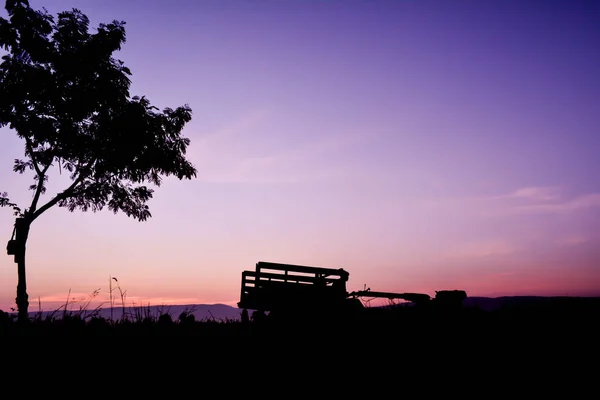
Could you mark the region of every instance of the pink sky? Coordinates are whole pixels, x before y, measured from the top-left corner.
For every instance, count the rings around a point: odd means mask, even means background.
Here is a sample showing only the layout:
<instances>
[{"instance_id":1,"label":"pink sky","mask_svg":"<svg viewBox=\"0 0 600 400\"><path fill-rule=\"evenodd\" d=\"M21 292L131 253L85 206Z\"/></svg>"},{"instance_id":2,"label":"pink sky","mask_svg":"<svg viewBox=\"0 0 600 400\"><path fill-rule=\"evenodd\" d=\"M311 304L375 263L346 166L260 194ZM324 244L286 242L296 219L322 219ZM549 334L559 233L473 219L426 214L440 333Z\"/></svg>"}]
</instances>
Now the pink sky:
<instances>
[{"instance_id":1,"label":"pink sky","mask_svg":"<svg viewBox=\"0 0 600 400\"><path fill-rule=\"evenodd\" d=\"M488 2L392 1L209 1L89 2L81 0L30 1L34 8L46 7L52 14L75 7L89 16L93 24L125 19L128 41L117 55L133 72L132 94L144 94L159 107L190 104L194 117L183 133L192 140L188 156L199 172L193 181L166 180L149 203L153 217L144 223L105 211L94 214L53 208L33 223L28 245L27 271L31 310L55 308L65 303L68 293L80 303L99 288L94 304L108 300L110 276L117 277L129 305L219 303L234 305L239 299L241 273L260 260L345 269L351 273L347 289L434 293L439 289L464 289L469 296L535 295L600 296L600 138L600 40L600 3L577 1ZM0 129L0 189L25 208L30 200L31 177L12 173L13 160L22 156L23 144L7 127ZM0 257L0 310L13 308L17 281L16 265L7 255ZM51 172L47 197L65 188L69 177ZM0 224L8 241L14 220L10 209L0 209Z\"/></svg>"}]
</instances>

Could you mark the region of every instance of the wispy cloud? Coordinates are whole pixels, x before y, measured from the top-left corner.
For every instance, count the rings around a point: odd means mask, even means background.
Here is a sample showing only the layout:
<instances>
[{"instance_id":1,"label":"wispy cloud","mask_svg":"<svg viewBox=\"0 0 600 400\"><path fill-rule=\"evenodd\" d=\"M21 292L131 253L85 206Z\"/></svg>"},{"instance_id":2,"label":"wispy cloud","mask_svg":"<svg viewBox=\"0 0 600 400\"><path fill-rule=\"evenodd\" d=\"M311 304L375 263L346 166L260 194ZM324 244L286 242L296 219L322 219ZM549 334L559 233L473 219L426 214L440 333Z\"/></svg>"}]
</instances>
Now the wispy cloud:
<instances>
[{"instance_id":1,"label":"wispy cloud","mask_svg":"<svg viewBox=\"0 0 600 400\"><path fill-rule=\"evenodd\" d=\"M593 193L578 196L565 200L559 200L552 202L542 202L531 204L521 204L512 206L512 210L517 213L563 213L574 212L596 207L600 207L600 193Z\"/></svg>"},{"instance_id":2,"label":"wispy cloud","mask_svg":"<svg viewBox=\"0 0 600 400\"><path fill-rule=\"evenodd\" d=\"M50 294L37 297L35 302L31 302L32 311L47 311L64 310L66 305L66 309L73 310L81 309L90 311L101 304L105 306L110 302L102 297L103 295L94 296L89 293L77 292L71 292L67 295L63 294Z\"/></svg>"},{"instance_id":3,"label":"wispy cloud","mask_svg":"<svg viewBox=\"0 0 600 400\"><path fill-rule=\"evenodd\" d=\"M223 140L238 139L242 136L252 133L254 129L258 128L269 119L270 111L265 109L258 109L254 110L251 110L227 124L216 129L209 131L202 132L195 138L194 143L198 143L198 145L194 145L195 148L201 148L218 140L222 141Z\"/></svg>"},{"instance_id":4,"label":"wispy cloud","mask_svg":"<svg viewBox=\"0 0 600 400\"><path fill-rule=\"evenodd\" d=\"M560 237L556 240L556 244L560 246L574 246L589 242L590 240L591 239L587 237L582 235L568 235Z\"/></svg>"},{"instance_id":5,"label":"wispy cloud","mask_svg":"<svg viewBox=\"0 0 600 400\"><path fill-rule=\"evenodd\" d=\"M534 201L550 201L555 200L560 198L560 187L523 187L525 188L520 188L511 193L504 195L499 196L498 198L517 199L526 199Z\"/></svg>"},{"instance_id":6,"label":"wispy cloud","mask_svg":"<svg viewBox=\"0 0 600 400\"><path fill-rule=\"evenodd\" d=\"M462 213L484 216L501 216L536 214L555 214L579 212L600 206L600 193L588 193L567 197L564 191L557 187L524 187L505 194L486 196L456 197L440 199L426 203L441 210L449 208Z\"/></svg>"},{"instance_id":7,"label":"wispy cloud","mask_svg":"<svg viewBox=\"0 0 600 400\"><path fill-rule=\"evenodd\" d=\"M337 159L333 162L333 156L339 155L348 149L361 143L366 139L367 135L354 133L309 135L302 141L274 145L272 139L273 132L277 129L270 125L269 115L267 111L257 112L251 113L232 124L208 135L198 142L191 158L198 169L198 180L205 182L250 183L292 183L325 180L341 176L348 170L347 166Z\"/></svg>"},{"instance_id":8,"label":"wispy cloud","mask_svg":"<svg viewBox=\"0 0 600 400\"><path fill-rule=\"evenodd\" d=\"M78 310L91 311L98 307L110 307L110 299L108 294L102 293L95 297L82 292L83 293L70 293L68 302L66 296L59 294L50 294L39 297L39 302L31 302L32 311L46 311L65 310L65 304L68 310ZM210 304L205 300L200 298L188 297L151 297L127 296L123 299L125 307L158 306L182 305L191 304ZM122 307L122 300L118 294L113 294L113 307ZM222 303L229 304L234 302Z\"/></svg>"}]
</instances>

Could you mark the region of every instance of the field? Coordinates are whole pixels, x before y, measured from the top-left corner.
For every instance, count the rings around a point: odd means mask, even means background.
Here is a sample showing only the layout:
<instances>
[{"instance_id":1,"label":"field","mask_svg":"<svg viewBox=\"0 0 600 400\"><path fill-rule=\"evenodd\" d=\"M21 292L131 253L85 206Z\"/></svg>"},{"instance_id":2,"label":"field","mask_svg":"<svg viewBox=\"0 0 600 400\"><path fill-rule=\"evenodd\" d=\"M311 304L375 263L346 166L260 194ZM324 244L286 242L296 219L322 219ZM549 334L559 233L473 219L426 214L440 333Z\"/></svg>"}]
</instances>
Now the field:
<instances>
[{"instance_id":1,"label":"field","mask_svg":"<svg viewBox=\"0 0 600 400\"><path fill-rule=\"evenodd\" d=\"M0 336L182 336L205 337L277 337L295 335L319 337L403 338L416 340L425 337L432 337L465 340L470 343L487 342L498 337L504 342L512 340L539 342L551 341L563 343L568 338L576 338L579 344L599 335L600 298L550 298L543 301L509 304L497 310L489 311L470 306L449 310L429 309L414 307L384 307L366 308L350 314L327 312L292 313L278 318L274 315L251 313L245 318L237 320L204 319L199 321L190 313L183 312L179 315L172 315L166 312L153 314L143 308L115 320L80 311L62 311L51 314L33 316L27 323L18 323L13 315L3 312L0 316Z\"/></svg>"}]
</instances>

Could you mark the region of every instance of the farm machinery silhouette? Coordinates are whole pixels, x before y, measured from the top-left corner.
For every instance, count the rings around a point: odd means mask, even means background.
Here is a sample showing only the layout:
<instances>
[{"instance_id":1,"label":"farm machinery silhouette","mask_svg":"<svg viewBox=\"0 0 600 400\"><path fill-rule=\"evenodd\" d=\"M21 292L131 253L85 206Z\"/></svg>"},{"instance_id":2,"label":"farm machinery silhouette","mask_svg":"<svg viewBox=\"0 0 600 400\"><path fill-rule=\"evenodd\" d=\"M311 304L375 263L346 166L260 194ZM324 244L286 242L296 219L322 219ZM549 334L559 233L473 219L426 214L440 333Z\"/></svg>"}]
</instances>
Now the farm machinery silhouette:
<instances>
[{"instance_id":1,"label":"farm machinery silhouette","mask_svg":"<svg viewBox=\"0 0 600 400\"><path fill-rule=\"evenodd\" d=\"M446 290L436 291L435 297L420 293L395 293L366 290L347 292L346 285L350 274L343 269L336 269L266 262L257 262L255 271L243 271L242 276L240 300L237 308L279 316L306 314L336 316L351 316L366 310L361 298L383 298L391 300L403 300L420 309L450 312L461 308L466 295L464 290Z\"/></svg>"}]
</instances>

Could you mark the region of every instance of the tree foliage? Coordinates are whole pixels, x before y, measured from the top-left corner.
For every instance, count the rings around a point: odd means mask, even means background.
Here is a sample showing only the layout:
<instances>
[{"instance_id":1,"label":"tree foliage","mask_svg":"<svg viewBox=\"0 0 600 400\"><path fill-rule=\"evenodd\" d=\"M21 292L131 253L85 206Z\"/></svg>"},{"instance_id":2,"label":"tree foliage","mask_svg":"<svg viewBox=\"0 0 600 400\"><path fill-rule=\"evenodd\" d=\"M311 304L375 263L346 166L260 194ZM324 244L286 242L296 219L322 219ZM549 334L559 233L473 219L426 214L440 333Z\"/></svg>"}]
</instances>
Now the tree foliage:
<instances>
[{"instance_id":1,"label":"tree foliage","mask_svg":"<svg viewBox=\"0 0 600 400\"><path fill-rule=\"evenodd\" d=\"M10 20L0 18L0 48L6 51L0 66L0 127L9 126L25 142L24 158L14 160L14 172L34 171L34 180L30 188L33 192L32 204L23 211L10 201L6 193L0 193L0 206L11 206L17 214L28 216L30 223L54 204L69 210L97 211L105 207L114 212L121 211L142 222L151 216L147 203L154 193L149 184L160 186L162 177L171 175L180 179L196 177L196 168L184 157L190 140L181 135L184 125L192 119L189 105L159 110L143 96L130 96L131 72L122 61L111 56L126 42L125 22L117 21L99 25L94 32L90 32L89 19L78 9L58 13L56 19L45 10L32 10L27 0L8 0L5 5ZM45 189L50 167L56 167L69 173L72 183L42 206L37 205Z\"/></svg>"}]
</instances>

